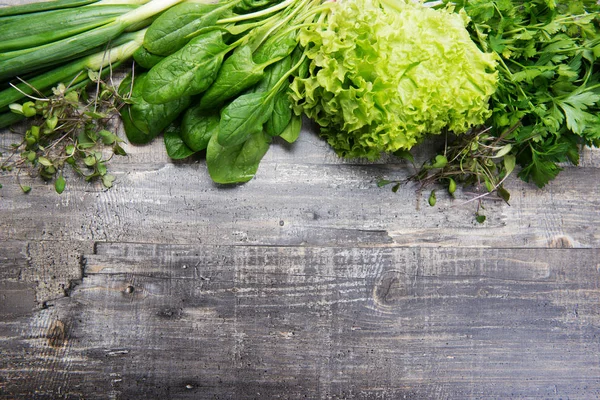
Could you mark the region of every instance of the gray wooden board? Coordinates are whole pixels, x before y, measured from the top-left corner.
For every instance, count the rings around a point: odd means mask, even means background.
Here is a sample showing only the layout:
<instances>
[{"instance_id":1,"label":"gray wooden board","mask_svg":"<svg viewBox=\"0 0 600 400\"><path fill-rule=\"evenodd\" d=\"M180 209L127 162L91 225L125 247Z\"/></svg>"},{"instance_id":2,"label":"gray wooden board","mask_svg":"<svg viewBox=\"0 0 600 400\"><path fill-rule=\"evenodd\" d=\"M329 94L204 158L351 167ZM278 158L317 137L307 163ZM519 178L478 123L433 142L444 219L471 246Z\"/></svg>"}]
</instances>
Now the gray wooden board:
<instances>
[{"instance_id":1,"label":"gray wooden board","mask_svg":"<svg viewBox=\"0 0 600 400\"><path fill-rule=\"evenodd\" d=\"M500 249L279 246L210 246L98 243L96 253L86 256L83 279L65 297L48 303L46 308L31 315L2 320L0 392L10 398L221 398L225 399L310 398L398 399L403 398L468 399L477 398L595 398L600 396L600 355L598 339L600 324L599 249Z\"/></svg>"},{"instance_id":2,"label":"gray wooden board","mask_svg":"<svg viewBox=\"0 0 600 400\"><path fill-rule=\"evenodd\" d=\"M597 150L585 150L581 167L568 167L543 191L513 178L508 182L512 202L485 201L486 224L473 222L474 204L461 205L473 195L461 192L455 200L438 190L438 206L431 208L411 185L394 192L376 187L378 177L406 177L411 171L405 162L350 163L339 159L308 129L294 147L272 146L253 181L227 189L211 183L202 160L179 162L168 161L160 141L145 147L126 146L129 156L110 163L118 182L110 191L68 175L67 190L58 197L51 186L22 174L20 179L34 188L24 196L11 176L5 176L0 194L0 287L3 301L0 307L0 396L7 398L294 398L564 398L599 398L597 292L600 233L600 174ZM5 133L0 139L5 145L15 137ZM88 261L83 280L81 262L85 255ZM209 260L193 275L198 260ZM430 146L419 156L423 159L432 152ZM488 260L503 256L503 264Z\"/></svg>"},{"instance_id":3,"label":"gray wooden board","mask_svg":"<svg viewBox=\"0 0 600 400\"><path fill-rule=\"evenodd\" d=\"M419 195L415 186L404 186L395 194L388 188L377 188L378 178L406 178L412 169L404 162L350 164L337 159L320 139L310 131L304 131L302 140L289 151L275 144L262 163L256 178L245 185L222 187L211 182L202 159L183 162L169 162L160 139L148 146L126 146L130 156L111 161L112 173L117 176L116 187L104 191L99 184L87 184L70 175L65 193L56 196L52 186L35 179L20 177L33 187L32 192L24 196L15 182L8 177L0 196L1 201L0 240L119 241L230 244L238 243L299 245L304 244L371 244L401 246L553 247L562 246L594 248L600 246L600 173L597 150L586 152L584 167L568 167L547 187L540 190L517 179L510 179L506 185L512 196L509 205L501 201L484 201L486 220L482 225L475 223L476 202L465 203L475 195L460 192L454 200L440 187L437 192L438 204L430 208L426 202L429 192Z\"/></svg>"}]
</instances>

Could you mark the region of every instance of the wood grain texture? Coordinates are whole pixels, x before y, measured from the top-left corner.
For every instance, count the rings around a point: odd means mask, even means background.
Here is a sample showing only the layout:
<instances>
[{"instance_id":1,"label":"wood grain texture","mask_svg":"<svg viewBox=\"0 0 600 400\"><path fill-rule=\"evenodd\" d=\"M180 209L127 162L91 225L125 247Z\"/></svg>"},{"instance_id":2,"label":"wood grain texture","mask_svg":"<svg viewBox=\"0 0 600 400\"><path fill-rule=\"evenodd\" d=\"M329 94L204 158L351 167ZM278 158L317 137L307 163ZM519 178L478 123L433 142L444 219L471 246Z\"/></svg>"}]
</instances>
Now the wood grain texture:
<instances>
[{"instance_id":1,"label":"wood grain texture","mask_svg":"<svg viewBox=\"0 0 600 400\"><path fill-rule=\"evenodd\" d=\"M203 161L169 162L160 141L142 147L126 146L130 155L111 162L118 183L110 191L67 175L68 187L59 197L50 186L34 178L20 176L34 191L24 196L11 176L4 178L0 198L0 249L3 304L0 309L0 399L98 398L135 399L195 398L262 399L271 398L366 399L599 398L598 254L600 235L598 150L585 151L584 166L567 168L543 191L517 180L510 180L511 204L486 201L487 222L481 226L473 221L474 204L459 205L472 195L460 192L456 201L438 191L438 205L431 209L410 185L395 193L376 186L379 177L406 177L412 170L403 162L355 163L340 160L309 130L295 146L273 146L260 168L257 177L244 186L222 187L211 183ZM432 149L425 148L420 156L423 160ZM9 144L10 134L0 138Z\"/></svg>"},{"instance_id":2,"label":"wood grain texture","mask_svg":"<svg viewBox=\"0 0 600 400\"><path fill-rule=\"evenodd\" d=\"M338 161L314 133L304 132L304 139L290 150L274 145L261 165L257 177L246 185L223 187L211 183L203 160L176 163L167 160L162 143L158 141L149 146L128 148L130 157L112 162L112 173L118 177L116 186L106 192L97 185L87 184L69 176L67 190L60 197L55 194L52 187L37 180L27 181L35 189L24 197L15 183L6 183L1 195L6 205L0 211L0 240L123 241L220 244L351 245L497 247L552 247L561 246L595 248L600 245L600 199L600 170L595 166L566 168L555 181L542 190L512 178L507 185L512 195L510 205L497 201L485 201L486 224L480 225L474 221L475 203L463 204L474 195L461 193L454 200L438 189L438 206L428 207L425 195L418 195L416 187L408 185L397 193L376 185L378 178L404 178L412 171L405 163L351 164ZM27 223L33 209L39 218Z\"/></svg>"},{"instance_id":3,"label":"wood grain texture","mask_svg":"<svg viewBox=\"0 0 600 400\"><path fill-rule=\"evenodd\" d=\"M50 303L48 308L13 325L15 329L27 327L27 335L16 331L11 340L0 341L0 349L6 356L0 361L4 393L18 393L17 398L122 398L265 399L269 398L374 399L425 398L447 399L516 398L594 398L600 395L600 354L598 350L600 283L598 249L484 249L345 247L211 246L112 244L97 245L97 254L87 256L83 279L66 297Z\"/></svg>"}]
</instances>

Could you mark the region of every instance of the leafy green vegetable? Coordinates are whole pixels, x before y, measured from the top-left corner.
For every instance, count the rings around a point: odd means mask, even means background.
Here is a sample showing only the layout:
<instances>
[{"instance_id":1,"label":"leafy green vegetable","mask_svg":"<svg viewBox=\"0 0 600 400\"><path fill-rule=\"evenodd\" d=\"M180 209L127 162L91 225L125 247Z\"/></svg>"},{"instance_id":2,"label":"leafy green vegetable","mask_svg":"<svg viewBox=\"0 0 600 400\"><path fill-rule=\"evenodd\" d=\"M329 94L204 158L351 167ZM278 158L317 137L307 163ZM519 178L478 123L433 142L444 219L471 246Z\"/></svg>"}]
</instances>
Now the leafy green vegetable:
<instances>
[{"instance_id":1,"label":"leafy green vegetable","mask_svg":"<svg viewBox=\"0 0 600 400\"><path fill-rule=\"evenodd\" d=\"M135 126L131 117L129 107L124 107L120 112L122 125L127 137L130 142L136 144L144 144L149 142L155 137L149 135L141 130Z\"/></svg>"},{"instance_id":2,"label":"leafy green vegetable","mask_svg":"<svg viewBox=\"0 0 600 400\"><path fill-rule=\"evenodd\" d=\"M295 142L298 138L300 134L302 126L302 117L296 115L292 115L291 120L279 136L289 143Z\"/></svg>"},{"instance_id":3,"label":"leafy green vegetable","mask_svg":"<svg viewBox=\"0 0 600 400\"><path fill-rule=\"evenodd\" d=\"M247 182L254 177L258 169L260 161L268 150L271 142L271 137L261 132L257 132L249 137L245 142L231 146L222 146L219 142L216 135L212 137L208 145L206 162L211 179L217 183L226 184Z\"/></svg>"},{"instance_id":4,"label":"leafy green vegetable","mask_svg":"<svg viewBox=\"0 0 600 400\"><path fill-rule=\"evenodd\" d=\"M148 81L144 88L143 97L148 103L159 104L175 100L185 96L195 95L202 92L208 88L216 77L226 52L230 48L223 42L223 33L217 30L205 33L193 39L181 49L161 61L148 72Z\"/></svg>"},{"instance_id":5,"label":"leafy green vegetable","mask_svg":"<svg viewBox=\"0 0 600 400\"><path fill-rule=\"evenodd\" d=\"M183 140L188 147L195 151L205 150L211 137L217 135L220 121L220 117L218 113L204 110L199 106L189 107L185 113L182 120L181 129L181 135Z\"/></svg>"},{"instance_id":6,"label":"leafy green vegetable","mask_svg":"<svg viewBox=\"0 0 600 400\"><path fill-rule=\"evenodd\" d=\"M285 31L281 34L272 36L266 39L266 41L260 45L253 55L255 62L261 64L276 59L281 59L291 54L298 44L297 37L297 30L288 30L290 31Z\"/></svg>"},{"instance_id":7,"label":"leafy green vegetable","mask_svg":"<svg viewBox=\"0 0 600 400\"><path fill-rule=\"evenodd\" d=\"M240 3L236 4L236 8L235 11L243 12L245 11L249 11L255 9L259 9L277 2L276 0L242 0Z\"/></svg>"},{"instance_id":8,"label":"leafy green vegetable","mask_svg":"<svg viewBox=\"0 0 600 400\"><path fill-rule=\"evenodd\" d=\"M233 101L222 110L219 131L217 136L219 145L227 147L239 145L245 142L252 136L262 132L264 123L268 120L273 110L273 102L268 92L261 92L255 93L251 92L240 96Z\"/></svg>"},{"instance_id":9,"label":"leafy green vegetable","mask_svg":"<svg viewBox=\"0 0 600 400\"><path fill-rule=\"evenodd\" d=\"M265 72L262 80L257 83L252 90L255 92L265 92L270 90L274 88L277 83L288 73L292 66L292 57L288 56L265 68Z\"/></svg>"},{"instance_id":10,"label":"leafy green vegetable","mask_svg":"<svg viewBox=\"0 0 600 400\"><path fill-rule=\"evenodd\" d=\"M160 62L164 57L152 53L148 51L145 47L141 46L133 55L134 60L141 66L146 69L150 69Z\"/></svg>"},{"instance_id":11,"label":"leafy green vegetable","mask_svg":"<svg viewBox=\"0 0 600 400\"><path fill-rule=\"evenodd\" d=\"M460 134L486 121L489 116L488 101L496 86L495 62L492 55L484 53L473 43L466 28L464 15L454 14L444 9L436 10L408 1L349 0L337 2L324 27L319 29L306 28L300 32L300 41L311 61L308 77L295 79L291 86L297 114L303 112L320 125L322 135L338 154L347 157L365 157L376 160L381 153L412 148L425 134L438 134L446 128Z\"/></svg>"},{"instance_id":12,"label":"leafy green vegetable","mask_svg":"<svg viewBox=\"0 0 600 400\"><path fill-rule=\"evenodd\" d=\"M130 104L122 108L121 113L124 124L125 131L130 142L138 144L142 144L147 143L153 139L178 117L181 112L187 108L190 102L190 97L182 97L163 104L151 104L145 101L142 95L145 87L148 81L148 74L144 73L135 77L132 90L131 75L123 80L119 88L119 92L125 97L131 88L129 99Z\"/></svg>"},{"instance_id":13,"label":"leafy green vegetable","mask_svg":"<svg viewBox=\"0 0 600 400\"><path fill-rule=\"evenodd\" d=\"M292 116L292 105L291 100L287 92L287 88L283 87L275 96L273 102L273 111L264 126L265 132L271 136L279 136L290 123Z\"/></svg>"},{"instance_id":14,"label":"leafy green vegetable","mask_svg":"<svg viewBox=\"0 0 600 400\"><path fill-rule=\"evenodd\" d=\"M214 4L209 4L193 2L186 2L177 5L169 9L159 16L148 29L144 42L144 47L150 52L157 55L166 56L171 54L182 48L192 37L191 35L195 34L203 29L213 29L218 19L225 15L234 4L230 2L224 6L218 3Z\"/></svg>"},{"instance_id":15,"label":"leafy green vegetable","mask_svg":"<svg viewBox=\"0 0 600 400\"><path fill-rule=\"evenodd\" d=\"M188 147L182 138L180 127L176 125L172 124L165 131L163 136L166 150L169 157L173 159L183 159L188 157L195 153L195 151Z\"/></svg>"},{"instance_id":16,"label":"leafy green vegetable","mask_svg":"<svg viewBox=\"0 0 600 400\"><path fill-rule=\"evenodd\" d=\"M221 0L216 3L186 2L179 0L152 0L143 5L113 5L103 2L95 8L81 9L78 1L60 0L56 8L43 5L0 11L6 15L18 14L3 19L0 33L5 32L4 53L0 53L0 79L13 79L16 72L49 70L13 88L7 84L0 94L0 123L9 123L20 118L37 116L46 111L37 102L13 103L28 95L40 95L58 82L65 81L76 86L101 74L102 68L111 71L114 64L132 56L137 64L150 71L141 73L137 70L122 82L117 92L100 85L95 101L115 97L113 111L119 111L129 142L138 144L147 143L164 131L165 146L171 159L184 158L197 151L207 149L207 161L216 181L230 183L248 181L255 173L274 136L279 136L290 142L296 141L301 128L301 117L293 115L287 90L293 76L306 76L309 66L297 41L298 30L323 20L322 15L330 7L318 0ZM33 126L25 133L23 158L39 168L41 177L55 176L65 161L80 169L93 171L86 178L100 177L106 187L112 186L115 178L107 173L106 160L94 148L99 143L112 146L114 154L125 154L117 136L107 130L94 131L86 129L78 134L76 144L69 144L58 163L47 155L40 143L48 132L61 129L61 119L53 114L44 115L42 124ZM11 29L25 21L39 22L28 32ZM86 118L108 118L94 107L83 112ZM64 91L63 101L77 107L81 99ZM180 131L169 125L185 110ZM64 189L61 174L55 185L57 192ZM107 42L114 45L109 54L104 53ZM192 97L197 95L195 107L188 108ZM34 12L54 8L59 11L45 11L39 15ZM20 11L34 13L29 16L19 15ZM65 18L64 24L59 25L58 17ZM71 58L78 58L76 62L64 63ZM133 34L123 33L128 30L137 31Z\"/></svg>"},{"instance_id":17,"label":"leafy green vegetable","mask_svg":"<svg viewBox=\"0 0 600 400\"><path fill-rule=\"evenodd\" d=\"M465 12L472 18L469 27L472 38L482 49L494 52L499 62L499 85L491 100L492 117L488 122L491 128L490 134L502 142L511 144L509 155L515 158L522 168L518 175L526 181L533 181L538 187L543 187L561 171L560 163L567 162L577 163L580 144L596 145L600 136L600 121L598 117L600 110L600 74L596 68L600 38L600 32L596 21L600 7L595 2L578 0L560 0L556 1L536 0L527 1L507 0L473 1L455 1L457 11Z\"/></svg>"},{"instance_id":18,"label":"leafy green vegetable","mask_svg":"<svg viewBox=\"0 0 600 400\"><path fill-rule=\"evenodd\" d=\"M252 50L250 46L245 45L237 48L230 57L227 58L220 69L215 80L212 84L204 93L201 99L200 106L206 109L220 107L224 102L241 93L245 90L259 82L264 77L264 68L269 64L278 60L267 61L267 64L256 64L252 58Z\"/></svg>"}]
</instances>

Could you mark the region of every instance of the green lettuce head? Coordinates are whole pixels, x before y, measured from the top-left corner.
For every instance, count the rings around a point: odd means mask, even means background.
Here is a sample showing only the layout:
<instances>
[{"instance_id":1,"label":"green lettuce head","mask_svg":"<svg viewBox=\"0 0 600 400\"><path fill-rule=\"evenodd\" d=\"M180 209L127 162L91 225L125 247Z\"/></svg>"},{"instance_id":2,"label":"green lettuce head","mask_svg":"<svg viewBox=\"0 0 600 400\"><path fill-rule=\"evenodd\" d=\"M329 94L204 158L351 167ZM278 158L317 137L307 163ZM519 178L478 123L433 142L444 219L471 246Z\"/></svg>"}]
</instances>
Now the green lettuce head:
<instances>
[{"instance_id":1,"label":"green lettuce head","mask_svg":"<svg viewBox=\"0 0 600 400\"><path fill-rule=\"evenodd\" d=\"M463 133L473 126L482 124L490 117L488 102L496 87L497 79L496 64L492 54L483 53L472 41L465 27L468 22L467 15L454 13L450 10L435 10L409 0L342 0L333 6L332 11L322 23L301 32L299 39L311 61L308 77L295 79L292 85L292 96L296 113L304 112L321 126L322 135L340 156L376 159L383 153L412 148L425 134L438 134L445 128L456 133Z\"/></svg>"}]
</instances>

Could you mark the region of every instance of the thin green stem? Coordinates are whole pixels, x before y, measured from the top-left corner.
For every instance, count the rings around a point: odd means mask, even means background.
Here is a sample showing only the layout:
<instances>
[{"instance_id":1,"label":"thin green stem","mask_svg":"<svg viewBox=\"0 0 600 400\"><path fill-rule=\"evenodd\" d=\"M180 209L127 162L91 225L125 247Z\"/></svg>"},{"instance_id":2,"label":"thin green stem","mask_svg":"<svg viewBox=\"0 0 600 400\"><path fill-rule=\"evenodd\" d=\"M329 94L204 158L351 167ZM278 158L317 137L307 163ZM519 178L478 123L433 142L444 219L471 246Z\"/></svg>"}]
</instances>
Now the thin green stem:
<instances>
[{"instance_id":1,"label":"thin green stem","mask_svg":"<svg viewBox=\"0 0 600 400\"><path fill-rule=\"evenodd\" d=\"M217 24L222 24L233 23L262 17L284 9L293 4L299 0L287 0L274 6L252 13L244 14L233 17L222 19L217 21Z\"/></svg>"},{"instance_id":2,"label":"thin green stem","mask_svg":"<svg viewBox=\"0 0 600 400\"><path fill-rule=\"evenodd\" d=\"M306 54L302 54L301 59L281 77L270 90L265 100L268 101L278 93L281 87L289 78L302 64L306 58Z\"/></svg>"},{"instance_id":3,"label":"thin green stem","mask_svg":"<svg viewBox=\"0 0 600 400\"><path fill-rule=\"evenodd\" d=\"M233 35L238 35L255 28L268 24L273 23L278 20L279 15L273 15L265 19L247 23L243 24L233 24L229 27L223 27L226 31Z\"/></svg>"}]
</instances>

